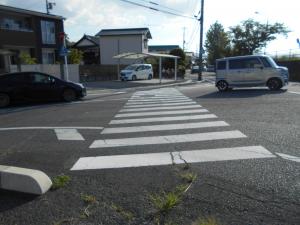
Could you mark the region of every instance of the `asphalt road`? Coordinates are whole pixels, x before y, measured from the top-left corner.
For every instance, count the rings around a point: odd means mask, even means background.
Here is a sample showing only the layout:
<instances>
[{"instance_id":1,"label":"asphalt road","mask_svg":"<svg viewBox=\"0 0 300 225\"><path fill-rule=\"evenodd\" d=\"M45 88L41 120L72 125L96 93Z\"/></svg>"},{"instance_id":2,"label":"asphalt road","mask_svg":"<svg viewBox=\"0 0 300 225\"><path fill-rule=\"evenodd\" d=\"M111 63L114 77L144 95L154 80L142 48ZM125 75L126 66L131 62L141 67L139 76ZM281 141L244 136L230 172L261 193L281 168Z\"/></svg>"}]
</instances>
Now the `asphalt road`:
<instances>
[{"instance_id":1,"label":"asphalt road","mask_svg":"<svg viewBox=\"0 0 300 225\"><path fill-rule=\"evenodd\" d=\"M190 225L199 218L213 217L221 224L254 224L273 225L300 224L300 85L292 82L287 90L272 92L262 88L240 89L225 93L218 93L212 83L214 77L207 77L204 82L195 82L188 85L167 87L160 89L141 88L137 89L99 90L93 89L90 96L81 101L73 103L55 103L26 106L22 105L0 110L0 165L9 165L42 170L52 178L61 174L69 175L71 180L68 185L39 197L0 190L0 224L160 224ZM181 194L179 203L169 210L158 210L153 203L153 196L165 196L184 184L185 192ZM190 185L182 176L192 174L196 177ZM94 198L87 203L84 199L85 194Z\"/></svg>"}]
</instances>

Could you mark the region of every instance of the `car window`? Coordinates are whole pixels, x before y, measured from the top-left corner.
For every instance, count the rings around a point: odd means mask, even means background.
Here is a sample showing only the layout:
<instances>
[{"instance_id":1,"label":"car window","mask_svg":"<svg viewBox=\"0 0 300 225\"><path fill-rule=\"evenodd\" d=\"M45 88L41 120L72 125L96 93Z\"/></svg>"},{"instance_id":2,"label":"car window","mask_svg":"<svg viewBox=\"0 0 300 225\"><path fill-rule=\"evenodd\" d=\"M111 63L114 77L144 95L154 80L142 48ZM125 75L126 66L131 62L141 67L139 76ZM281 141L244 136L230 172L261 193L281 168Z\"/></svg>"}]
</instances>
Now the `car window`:
<instances>
[{"instance_id":1,"label":"car window","mask_svg":"<svg viewBox=\"0 0 300 225\"><path fill-rule=\"evenodd\" d=\"M220 70L225 70L226 68L226 61L218 61L217 64L217 69Z\"/></svg>"},{"instance_id":2,"label":"car window","mask_svg":"<svg viewBox=\"0 0 300 225\"><path fill-rule=\"evenodd\" d=\"M52 83L54 79L51 77L43 74L35 73L34 74L30 74L29 77L29 79L30 83L43 84L48 84Z\"/></svg>"},{"instance_id":3,"label":"car window","mask_svg":"<svg viewBox=\"0 0 300 225\"><path fill-rule=\"evenodd\" d=\"M272 67L268 60L264 57L260 57L260 59L262 62L265 68L266 67Z\"/></svg>"},{"instance_id":4,"label":"car window","mask_svg":"<svg viewBox=\"0 0 300 225\"><path fill-rule=\"evenodd\" d=\"M229 60L229 69L243 69L256 68L263 65L261 63L256 57L251 57L251 58L233 59Z\"/></svg>"},{"instance_id":5,"label":"car window","mask_svg":"<svg viewBox=\"0 0 300 225\"><path fill-rule=\"evenodd\" d=\"M257 68L262 66L262 65L258 58L254 57L253 58L249 58L245 59L243 63L244 63L244 67L247 68Z\"/></svg>"},{"instance_id":6,"label":"car window","mask_svg":"<svg viewBox=\"0 0 300 225\"><path fill-rule=\"evenodd\" d=\"M242 59L232 59L230 60L229 61L229 69L240 69L244 68L243 62Z\"/></svg>"}]
</instances>

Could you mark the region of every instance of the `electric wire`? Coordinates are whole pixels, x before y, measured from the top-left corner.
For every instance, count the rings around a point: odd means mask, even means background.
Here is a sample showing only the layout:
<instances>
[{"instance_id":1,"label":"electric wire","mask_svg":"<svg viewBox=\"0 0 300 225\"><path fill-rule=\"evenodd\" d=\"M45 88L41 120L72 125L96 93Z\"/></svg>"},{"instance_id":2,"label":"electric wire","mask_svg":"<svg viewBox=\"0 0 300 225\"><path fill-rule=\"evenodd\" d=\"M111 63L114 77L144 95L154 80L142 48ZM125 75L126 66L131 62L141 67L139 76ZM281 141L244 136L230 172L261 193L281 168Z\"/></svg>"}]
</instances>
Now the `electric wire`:
<instances>
[{"instance_id":1,"label":"electric wire","mask_svg":"<svg viewBox=\"0 0 300 225\"><path fill-rule=\"evenodd\" d=\"M179 13L175 13L168 11L156 8L148 6L135 2L127 0L119 0L130 4L131 4L141 7L149 9L155 11L171 15L176 16L182 17L190 19L195 19L195 18L190 16L178 14Z\"/></svg>"}]
</instances>

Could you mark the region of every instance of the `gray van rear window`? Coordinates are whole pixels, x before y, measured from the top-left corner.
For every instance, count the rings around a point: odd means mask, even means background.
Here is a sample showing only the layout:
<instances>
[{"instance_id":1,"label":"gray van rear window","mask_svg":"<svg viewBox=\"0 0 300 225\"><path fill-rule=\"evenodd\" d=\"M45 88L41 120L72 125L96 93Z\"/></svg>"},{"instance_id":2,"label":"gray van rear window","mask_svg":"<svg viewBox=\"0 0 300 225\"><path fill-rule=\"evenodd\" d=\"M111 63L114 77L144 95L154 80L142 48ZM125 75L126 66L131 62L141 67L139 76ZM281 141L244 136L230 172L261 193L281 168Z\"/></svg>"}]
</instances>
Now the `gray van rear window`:
<instances>
[{"instance_id":1,"label":"gray van rear window","mask_svg":"<svg viewBox=\"0 0 300 225\"><path fill-rule=\"evenodd\" d=\"M226 61L218 61L217 64L217 70L225 70L226 68Z\"/></svg>"}]
</instances>

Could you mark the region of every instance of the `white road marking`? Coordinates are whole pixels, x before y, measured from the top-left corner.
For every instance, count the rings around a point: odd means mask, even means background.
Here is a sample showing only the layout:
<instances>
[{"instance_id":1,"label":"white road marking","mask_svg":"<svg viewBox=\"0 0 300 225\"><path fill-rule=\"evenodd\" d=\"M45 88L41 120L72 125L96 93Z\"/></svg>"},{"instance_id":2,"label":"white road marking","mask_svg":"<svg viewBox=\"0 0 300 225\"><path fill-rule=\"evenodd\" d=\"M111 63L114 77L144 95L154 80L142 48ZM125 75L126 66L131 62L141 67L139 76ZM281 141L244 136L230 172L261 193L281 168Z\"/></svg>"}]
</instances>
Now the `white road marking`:
<instances>
[{"instance_id":1,"label":"white road marking","mask_svg":"<svg viewBox=\"0 0 300 225\"><path fill-rule=\"evenodd\" d=\"M123 109L118 112L134 112L147 111L164 110L171 110L186 109L190 109L201 108L201 106L199 105L192 105L186 106L187 105L183 106L177 106L161 107L148 107L136 109L137 108L131 109Z\"/></svg>"},{"instance_id":2,"label":"white road marking","mask_svg":"<svg viewBox=\"0 0 300 225\"><path fill-rule=\"evenodd\" d=\"M138 100L153 99L153 100L160 99L167 99L165 98L169 99L172 98L170 99L186 98L189 98L183 95L173 95L171 96L145 96L131 97L131 100Z\"/></svg>"},{"instance_id":3,"label":"white road marking","mask_svg":"<svg viewBox=\"0 0 300 225\"><path fill-rule=\"evenodd\" d=\"M114 147L136 146L149 145L162 144L183 143L190 142L207 141L214 140L229 139L244 138L248 137L239 131L235 130L233 131L212 132L202 133L198 133L178 135L160 136L141 137L135 138L112 139L96 140L91 144L90 148L105 148Z\"/></svg>"},{"instance_id":4,"label":"white road marking","mask_svg":"<svg viewBox=\"0 0 300 225\"><path fill-rule=\"evenodd\" d=\"M300 157L293 156L281 153L275 153L284 159L297 162L300 162Z\"/></svg>"},{"instance_id":5,"label":"white road marking","mask_svg":"<svg viewBox=\"0 0 300 225\"><path fill-rule=\"evenodd\" d=\"M162 103L154 104L150 104L132 105L126 106L123 108L136 108L151 107L167 106L173 106L188 105L196 105L196 102L184 102L180 103Z\"/></svg>"},{"instance_id":6,"label":"white road marking","mask_svg":"<svg viewBox=\"0 0 300 225\"><path fill-rule=\"evenodd\" d=\"M87 96L98 96L101 95L99 96L106 94L112 95L116 95L125 93L127 92L105 92L103 93L88 93Z\"/></svg>"},{"instance_id":7,"label":"white road marking","mask_svg":"<svg viewBox=\"0 0 300 225\"><path fill-rule=\"evenodd\" d=\"M198 150L188 151L172 152L152 153L142 154L120 155L107 156L89 157L84 157L79 159L70 170L80 170L103 169L121 168L138 167L153 166L168 165L177 164L194 163L213 162L233 160L259 159L268 158L273 158L277 157L262 146L248 146L246 147L225 148L215 149Z\"/></svg>"},{"instance_id":8,"label":"white road marking","mask_svg":"<svg viewBox=\"0 0 300 225\"><path fill-rule=\"evenodd\" d=\"M51 129L49 130L54 129L76 129L93 130L101 130L104 128L102 127L11 127L7 128L0 128L0 131L4 131L17 130L36 130Z\"/></svg>"},{"instance_id":9,"label":"white road marking","mask_svg":"<svg viewBox=\"0 0 300 225\"><path fill-rule=\"evenodd\" d=\"M130 99L127 101L131 103L136 102L151 102L155 101L153 102L164 101L168 101L183 100L192 100L189 98L185 97L181 97L179 98L166 98L150 99L147 98L143 99L137 99L139 100L134 99Z\"/></svg>"},{"instance_id":10,"label":"white road marking","mask_svg":"<svg viewBox=\"0 0 300 225\"><path fill-rule=\"evenodd\" d=\"M169 103L180 103L184 102L195 103L194 101L190 100L159 100L161 101L157 101L141 102L128 102L126 105L126 106L131 105L146 104L154 104Z\"/></svg>"},{"instance_id":11,"label":"white road marking","mask_svg":"<svg viewBox=\"0 0 300 225\"><path fill-rule=\"evenodd\" d=\"M230 125L223 121L214 121L212 122L207 122L189 123L177 124L157 125L147 126L127 127L107 128L106 128L100 133L105 134L128 133L141 132L154 131L173 130L192 129L199 128L220 127L228 126Z\"/></svg>"},{"instance_id":12,"label":"white road marking","mask_svg":"<svg viewBox=\"0 0 300 225\"><path fill-rule=\"evenodd\" d=\"M193 120L206 119L217 118L217 116L213 114L204 114L202 115L193 115L185 116L167 117L159 117L149 118L131 119L112 120L111 120L109 124L123 124L138 123L142 123L157 122L176 121L184 121Z\"/></svg>"},{"instance_id":13,"label":"white road marking","mask_svg":"<svg viewBox=\"0 0 300 225\"><path fill-rule=\"evenodd\" d=\"M72 141L76 140L83 141L85 140L81 134L75 129L55 129L55 132L57 136L58 140L74 140Z\"/></svg>"},{"instance_id":14,"label":"white road marking","mask_svg":"<svg viewBox=\"0 0 300 225\"><path fill-rule=\"evenodd\" d=\"M205 109L189 109L191 110L186 110L168 111L161 111L149 112L131 113L123 113L115 115L116 118L133 117L149 116L162 115L171 115L188 114L205 113L209 111Z\"/></svg>"},{"instance_id":15,"label":"white road marking","mask_svg":"<svg viewBox=\"0 0 300 225\"><path fill-rule=\"evenodd\" d=\"M300 92L288 91L290 93L295 94L299 94L300 96Z\"/></svg>"}]
</instances>

